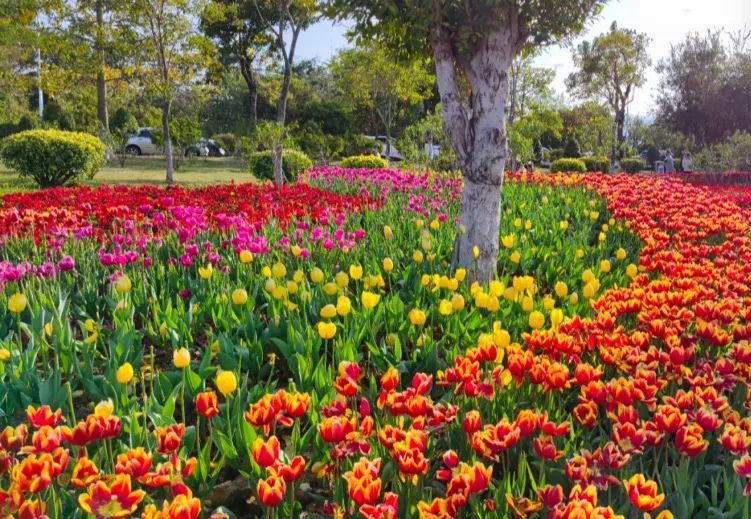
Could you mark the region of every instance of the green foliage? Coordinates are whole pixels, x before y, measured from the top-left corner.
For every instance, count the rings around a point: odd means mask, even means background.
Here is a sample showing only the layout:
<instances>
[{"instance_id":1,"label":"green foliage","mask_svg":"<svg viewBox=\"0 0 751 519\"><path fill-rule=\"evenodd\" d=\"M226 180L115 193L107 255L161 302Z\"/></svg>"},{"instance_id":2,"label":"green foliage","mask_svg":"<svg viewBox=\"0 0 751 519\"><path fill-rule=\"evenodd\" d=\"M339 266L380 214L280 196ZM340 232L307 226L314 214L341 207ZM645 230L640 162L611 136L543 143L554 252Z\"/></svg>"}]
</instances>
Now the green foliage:
<instances>
[{"instance_id":1,"label":"green foliage","mask_svg":"<svg viewBox=\"0 0 751 519\"><path fill-rule=\"evenodd\" d=\"M359 155L357 156L352 156L344 158L339 165L344 168L361 169L380 169L389 167L389 163L386 159L372 155Z\"/></svg>"},{"instance_id":2,"label":"green foliage","mask_svg":"<svg viewBox=\"0 0 751 519\"><path fill-rule=\"evenodd\" d=\"M562 172L566 173L571 172L576 172L583 173L587 171L587 166L583 161L577 158L561 158L552 162L550 169L552 173Z\"/></svg>"},{"instance_id":3,"label":"green foliage","mask_svg":"<svg viewBox=\"0 0 751 519\"><path fill-rule=\"evenodd\" d=\"M424 117L406 128L401 138L397 140L397 147L405 159L410 163L422 168L426 167L431 170L444 171L450 171L456 169L456 156L444 128L444 124L440 105L438 105L435 112ZM440 154L433 158L429 157L426 148L427 142L440 146Z\"/></svg>"},{"instance_id":4,"label":"green foliage","mask_svg":"<svg viewBox=\"0 0 751 519\"><path fill-rule=\"evenodd\" d=\"M40 128L40 123L39 118L33 115L25 114L20 119L17 125L16 130L18 132Z\"/></svg>"},{"instance_id":5,"label":"green foliage","mask_svg":"<svg viewBox=\"0 0 751 519\"><path fill-rule=\"evenodd\" d=\"M625 158L620 161L621 169L626 173L638 173L644 170L645 166L645 162L639 157L634 157L630 158Z\"/></svg>"},{"instance_id":6,"label":"green foliage","mask_svg":"<svg viewBox=\"0 0 751 519\"><path fill-rule=\"evenodd\" d=\"M74 130L75 122L71 115L63 110L61 106L55 101L51 101L45 105L42 120L50 125L62 130Z\"/></svg>"},{"instance_id":7,"label":"green foliage","mask_svg":"<svg viewBox=\"0 0 751 519\"><path fill-rule=\"evenodd\" d=\"M751 133L736 132L733 136L725 141L706 148L696 155L695 160L695 166L700 169L706 171L714 171L718 172L727 171L751 171Z\"/></svg>"},{"instance_id":8,"label":"green foliage","mask_svg":"<svg viewBox=\"0 0 751 519\"><path fill-rule=\"evenodd\" d=\"M343 153L346 156L370 154L377 150L380 153L384 152L382 143L367 138L363 135L357 134L348 138L345 142Z\"/></svg>"},{"instance_id":9,"label":"green foliage","mask_svg":"<svg viewBox=\"0 0 751 519\"><path fill-rule=\"evenodd\" d=\"M570 136L566 141L563 152L565 157L573 158L577 158L581 157L581 152L579 144L577 140L574 136Z\"/></svg>"},{"instance_id":10,"label":"green foliage","mask_svg":"<svg viewBox=\"0 0 751 519\"><path fill-rule=\"evenodd\" d=\"M307 155L300 151L287 149L283 154L283 171L286 178L289 182L294 182L301 173L313 166L312 162ZM273 152L269 150L251 153L247 158L248 169L256 178L264 180L274 180L273 159Z\"/></svg>"},{"instance_id":11,"label":"green foliage","mask_svg":"<svg viewBox=\"0 0 751 519\"><path fill-rule=\"evenodd\" d=\"M610 166L610 160L608 157L590 156L582 157L581 160L586 166L588 172L603 172L608 173Z\"/></svg>"},{"instance_id":12,"label":"green foliage","mask_svg":"<svg viewBox=\"0 0 751 519\"><path fill-rule=\"evenodd\" d=\"M314 120L309 120L300 127L294 127L292 130L294 141L308 156L312 157L321 162L326 162L340 157L344 149L345 143L345 138L337 135L332 135L324 133L320 126Z\"/></svg>"},{"instance_id":13,"label":"green foliage","mask_svg":"<svg viewBox=\"0 0 751 519\"><path fill-rule=\"evenodd\" d=\"M234 155L237 150L237 139L235 135L231 133L221 133L213 136L213 140L217 142L219 146L223 148L227 153L229 155Z\"/></svg>"},{"instance_id":14,"label":"green foliage","mask_svg":"<svg viewBox=\"0 0 751 519\"><path fill-rule=\"evenodd\" d=\"M92 178L104 163L106 147L99 138L84 133L53 130L29 130L7 137L0 142L0 156L7 167L16 170L22 176L33 178L40 187L60 186L79 180Z\"/></svg>"}]
</instances>

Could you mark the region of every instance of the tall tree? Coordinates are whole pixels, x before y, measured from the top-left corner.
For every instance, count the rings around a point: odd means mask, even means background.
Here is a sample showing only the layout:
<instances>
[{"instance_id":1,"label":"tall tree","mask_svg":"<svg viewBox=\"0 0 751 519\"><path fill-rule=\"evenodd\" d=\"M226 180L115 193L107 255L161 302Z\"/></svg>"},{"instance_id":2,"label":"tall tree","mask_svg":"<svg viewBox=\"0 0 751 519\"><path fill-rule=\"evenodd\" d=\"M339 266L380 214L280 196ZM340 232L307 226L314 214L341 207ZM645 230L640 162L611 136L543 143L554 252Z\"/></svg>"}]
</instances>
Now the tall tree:
<instances>
[{"instance_id":1,"label":"tall tree","mask_svg":"<svg viewBox=\"0 0 751 519\"><path fill-rule=\"evenodd\" d=\"M651 65L647 49L650 39L646 34L629 29L620 29L614 21L609 31L589 41L582 42L574 52L574 61L579 70L571 74L567 79L567 85L575 95L583 99L601 99L607 102L613 113L616 137L616 146L612 153L612 161L620 156L620 150L625 140L625 124L627 107L633 100L635 90L645 82L645 70Z\"/></svg>"},{"instance_id":2,"label":"tall tree","mask_svg":"<svg viewBox=\"0 0 751 519\"><path fill-rule=\"evenodd\" d=\"M430 94L436 78L430 73L425 59L421 58L398 62L386 53L383 48L373 45L357 47L343 51L334 59L331 65L336 84L342 96L347 98L372 111L380 122L387 138L387 156L390 156L390 148L394 125L403 109L421 102Z\"/></svg>"},{"instance_id":3,"label":"tall tree","mask_svg":"<svg viewBox=\"0 0 751 519\"><path fill-rule=\"evenodd\" d=\"M274 39L267 29L266 20L275 20L275 12L269 3L259 3L254 0L212 0L206 3L201 14L201 27L205 34L214 41L218 49L221 63L225 66L237 65L247 86L249 98L249 117L253 129L257 122L259 75L258 69L261 59Z\"/></svg>"},{"instance_id":4,"label":"tall tree","mask_svg":"<svg viewBox=\"0 0 751 519\"><path fill-rule=\"evenodd\" d=\"M433 56L444 121L464 177L462 213L454 252L455 263L467 268L472 278L485 283L496 275L501 209L501 190L507 153L506 108L509 83L509 70L514 59L526 48L557 41L580 31L589 17L596 13L605 0L329 0L339 17L353 21L357 32L364 38L373 38L405 53L425 52Z\"/></svg>"},{"instance_id":5,"label":"tall tree","mask_svg":"<svg viewBox=\"0 0 751 519\"><path fill-rule=\"evenodd\" d=\"M273 50L281 57L282 65L282 81L277 103L276 122L283 127L286 120L287 104L294 67L297 47L300 34L311 25L320 19L321 15L319 0L254 0L258 13L274 41ZM275 149L274 160L274 179L277 186L281 185L284 181L282 164L283 156L283 148L280 143ZM264 12L270 8L274 11L271 17L264 16Z\"/></svg>"},{"instance_id":6,"label":"tall tree","mask_svg":"<svg viewBox=\"0 0 751 519\"><path fill-rule=\"evenodd\" d=\"M555 70L542 67L535 67L532 63L535 55L527 52L517 57L513 62L510 70L508 112L508 122L513 123L517 118L526 116L531 105L545 104L551 100L552 96L550 85L555 77Z\"/></svg>"},{"instance_id":7,"label":"tall tree","mask_svg":"<svg viewBox=\"0 0 751 519\"><path fill-rule=\"evenodd\" d=\"M751 126L751 52L747 47L747 38L742 32L730 36L730 42L726 43L722 32L716 31L702 35L697 33L689 34L684 41L671 47L670 56L657 64L662 80L659 86L657 101L659 121L671 129L693 137L700 144L712 144L730 136L736 131L748 130Z\"/></svg>"},{"instance_id":8,"label":"tall tree","mask_svg":"<svg viewBox=\"0 0 751 519\"><path fill-rule=\"evenodd\" d=\"M144 79L148 90L155 95L162 112L161 120L167 184L174 183L174 162L170 123L173 103L180 88L194 80L203 62L198 50L200 41L192 24L195 6L191 0L137 0L131 7L134 24L143 39L144 62L148 64L149 68Z\"/></svg>"}]
</instances>

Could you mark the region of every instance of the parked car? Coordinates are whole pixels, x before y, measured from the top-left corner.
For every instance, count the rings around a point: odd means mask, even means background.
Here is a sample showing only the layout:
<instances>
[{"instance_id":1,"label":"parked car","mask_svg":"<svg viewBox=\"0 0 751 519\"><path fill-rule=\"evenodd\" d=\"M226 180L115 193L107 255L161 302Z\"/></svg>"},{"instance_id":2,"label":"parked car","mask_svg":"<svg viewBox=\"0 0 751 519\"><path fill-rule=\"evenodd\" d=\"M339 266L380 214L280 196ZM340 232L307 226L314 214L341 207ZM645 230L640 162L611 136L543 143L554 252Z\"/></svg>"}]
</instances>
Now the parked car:
<instances>
[{"instance_id":1,"label":"parked car","mask_svg":"<svg viewBox=\"0 0 751 519\"><path fill-rule=\"evenodd\" d=\"M227 155L226 151L215 141L211 139L200 139L197 143L188 147L185 152L185 156L218 157L223 157Z\"/></svg>"},{"instance_id":2,"label":"parked car","mask_svg":"<svg viewBox=\"0 0 751 519\"><path fill-rule=\"evenodd\" d=\"M139 128L136 134L130 136L127 141L126 146L126 152L131 155L137 156L142 155L152 155L161 152L161 147L156 144L154 136L155 130L151 128Z\"/></svg>"}]
</instances>

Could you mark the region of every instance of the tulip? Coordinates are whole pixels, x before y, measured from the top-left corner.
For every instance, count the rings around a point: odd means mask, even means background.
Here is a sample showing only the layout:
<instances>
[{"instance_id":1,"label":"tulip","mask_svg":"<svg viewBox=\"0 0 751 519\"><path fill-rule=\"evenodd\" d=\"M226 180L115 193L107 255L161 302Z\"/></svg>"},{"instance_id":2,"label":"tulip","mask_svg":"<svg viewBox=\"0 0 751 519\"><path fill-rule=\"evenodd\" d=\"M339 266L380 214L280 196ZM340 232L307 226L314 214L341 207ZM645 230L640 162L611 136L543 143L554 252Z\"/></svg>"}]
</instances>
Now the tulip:
<instances>
[{"instance_id":1,"label":"tulip","mask_svg":"<svg viewBox=\"0 0 751 519\"><path fill-rule=\"evenodd\" d=\"M175 367L179 369L183 369L189 366L191 358L190 353L185 347L178 349L173 352L173 363Z\"/></svg>"},{"instance_id":2,"label":"tulip","mask_svg":"<svg viewBox=\"0 0 751 519\"><path fill-rule=\"evenodd\" d=\"M216 377L215 384L220 393L225 397L230 394L234 392L237 388L237 380L235 375L233 371L220 371Z\"/></svg>"},{"instance_id":3,"label":"tulip","mask_svg":"<svg viewBox=\"0 0 751 519\"><path fill-rule=\"evenodd\" d=\"M335 336L336 332L336 325L333 323L321 321L317 323L317 330L320 337L325 340L331 339Z\"/></svg>"},{"instance_id":4,"label":"tulip","mask_svg":"<svg viewBox=\"0 0 751 519\"><path fill-rule=\"evenodd\" d=\"M252 453L254 461L260 466L264 468L269 467L275 464L279 458L280 450L280 444L276 436L271 436L268 441L264 441L264 439L260 437L256 438L252 446Z\"/></svg>"},{"instance_id":5,"label":"tulip","mask_svg":"<svg viewBox=\"0 0 751 519\"><path fill-rule=\"evenodd\" d=\"M248 295L245 289L240 288L233 290L231 297L233 303L238 306L244 305L248 299Z\"/></svg>"},{"instance_id":6,"label":"tulip","mask_svg":"<svg viewBox=\"0 0 751 519\"><path fill-rule=\"evenodd\" d=\"M286 484L283 478L273 473L268 478L259 480L256 489L260 501L265 507L272 508L279 506L283 500L286 493Z\"/></svg>"},{"instance_id":7,"label":"tulip","mask_svg":"<svg viewBox=\"0 0 751 519\"><path fill-rule=\"evenodd\" d=\"M207 419L211 419L218 415L219 409L218 397L214 391L206 391L199 393L196 397L196 403L195 401L196 412Z\"/></svg>"},{"instance_id":8,"label":"tulip","mask_svg":"<svg viewBox=\"0 0 751 519\"><path fill-rule=\"evenodd\" d=\"M367 291L363 291L361 295L362 304L365 309L371 309L375 307L379 303L381 296L377 294Z\"/></svg>"},{"instance_id":9,"label":"tulip","mask_svg":"<svg viewBox=\"0 0 751 519\"><path fill-rule=\"evenodd\" d=\"M117 369L116 376L116 380L121 384L127 384L133 379L134 375L134 370L132 365L128 362L126 362Z\"/></svg>"},{"instance_id":10,"label":"tulip","mask_svg":"<svg viewBox=\"0 0 751 519\"><path fill-rule=\"evenodd\" d=\"M26 308L28 304L28 301L25 295L21 293L14 293L8 300L8 310L12 313L19 314L23 312Z\"/></svg>"}]
</instances>

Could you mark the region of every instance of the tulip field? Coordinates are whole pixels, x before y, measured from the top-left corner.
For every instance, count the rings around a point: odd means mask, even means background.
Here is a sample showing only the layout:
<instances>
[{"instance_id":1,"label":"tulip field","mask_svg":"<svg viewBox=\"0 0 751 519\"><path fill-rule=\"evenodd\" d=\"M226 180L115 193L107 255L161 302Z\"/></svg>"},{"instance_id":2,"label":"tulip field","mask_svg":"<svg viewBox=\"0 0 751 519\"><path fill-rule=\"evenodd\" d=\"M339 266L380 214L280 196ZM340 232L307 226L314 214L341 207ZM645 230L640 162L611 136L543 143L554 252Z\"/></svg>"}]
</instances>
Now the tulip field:
<instances>
[{"instance_id":1,"label":"tulip field","mask_svg":"<svg viewBox=\"0 0 751 519\"><path fill-rule=\"evenodd\" d=\"M267 184L232 184L198 189L118 186L58 188L3 196L0 207L0 517L193 519L298 518L434 519L465 518L635 519L751 518L751 225L751 192L746 186L698 186L677 178L634 175L507 175L504 185L498 278L486 286L471 283L466 271L451 265L462 195L461 177L429 173L325 167L311 169L299 183L277 189Z\"/></svg>"}]
</instances>

